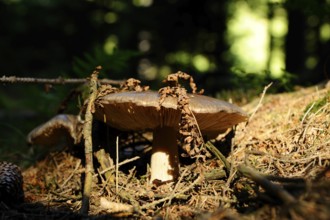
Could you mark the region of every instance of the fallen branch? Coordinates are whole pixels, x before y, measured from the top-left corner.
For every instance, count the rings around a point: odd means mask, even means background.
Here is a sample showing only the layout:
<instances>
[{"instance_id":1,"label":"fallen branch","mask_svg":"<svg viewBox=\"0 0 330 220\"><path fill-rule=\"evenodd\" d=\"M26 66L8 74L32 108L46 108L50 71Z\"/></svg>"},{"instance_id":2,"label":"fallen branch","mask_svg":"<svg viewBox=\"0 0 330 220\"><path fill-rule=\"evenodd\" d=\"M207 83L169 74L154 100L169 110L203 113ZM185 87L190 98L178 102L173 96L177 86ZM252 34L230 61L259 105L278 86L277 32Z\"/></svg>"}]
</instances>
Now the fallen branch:
<instances>
[{"instance_id":1,"label":"fallen branch","mask_svg":"<svg viewBox=\"0 0 330 220\"><path fill-rule=\"evenodd\" d=\"M66 78L60 77L51 79L45 78L24 77L8 76L2 76L0 79L1 84L2 83L27 83L46 84L80 84L84 83L89 82L88 78L79 79L79 78L64 79ZM106 79L102 79L97 82L104 84L121 85L126 81L124 80L116 80Z\"/></svg>"},{"instance_id":2,"label":"fallen branch","mask_svg":"<svg viewBox=\"0 0 330 220\"><path fill-rule=\"evenodd\" d=\"M100 200L100 206L101 208L106 210L108 214L109 213L125 213L132 214L134 210L134 207L131 205L115 202L110 201L105 198L106 197L101 197Z\"/></svg>"},{"instance_id":3,"label":"fallen branch","mask_svg":"<svg viewBox=\"0 0 330 220\"><path fill-rule=\"evenodd\" d=\"M272 176L265 176L255 171L251 168L241 165L237 168L238 171L237 176L245 176L251 179L261 186L270 194L277 197L278 198L283 202L287 204L292 203L296 201L296 199L284 189L281 187L272 183L268 178L273 179L275 178ZM230 163L228 162L224 156L211 142L207 142L205 145L214 155L224 163L227 172L229 172L231 167ZM283 181L286 180L286 181L290 181L290 179L278 178Z\"/></svg>"},{"instance_id":4,"label":"fallen branch","mask_svg":"<svg viewBox=\"0 0 330 220\"><path fill-rule=\"evenodd\" d=\"M291 204L296 203L296 199L284 189L268 180L266 177L259 173L254 170L253 169L243 165L239 165L237 168L240 174L245 176L251 179L261 186L261 187L265 189L267 193L280 199L283 203L287 204Z\"/></svg>"},{"instance_id":5,"label":"fallen branch","mask_svg":"<svg viewBox=\"0 0 330 220\"><path fill-rule=\"evenodd\" d=\"M86 110L85 117L85 122L83 128L83 134L85 142L85 177L83 195L82 204L81 211L80 209L81 214L87 214L89 210L90 193L91 193L93 174L93 154L92 131L92 124L93 116L92 114L94 110L94 102L97 96L97 91L98 93L97 87L98 75L101 68L100 66L97 66L91 76L90 83L90 94Z\"/></svg>"}]
</instances>

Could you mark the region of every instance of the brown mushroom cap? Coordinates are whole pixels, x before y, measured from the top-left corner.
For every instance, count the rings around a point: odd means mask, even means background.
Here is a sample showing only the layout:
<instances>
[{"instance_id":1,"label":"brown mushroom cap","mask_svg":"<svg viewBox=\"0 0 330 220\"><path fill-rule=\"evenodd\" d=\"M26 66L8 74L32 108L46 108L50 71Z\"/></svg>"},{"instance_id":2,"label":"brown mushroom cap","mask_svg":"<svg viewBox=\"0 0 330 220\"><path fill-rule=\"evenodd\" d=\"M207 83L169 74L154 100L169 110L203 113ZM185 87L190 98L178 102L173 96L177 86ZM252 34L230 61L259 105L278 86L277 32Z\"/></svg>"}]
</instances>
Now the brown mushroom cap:
<instances>
[{"instance_id":1,"label":"brown mushroom cap","mask_svg":"<svg viewBox=\"0 0 330 220\"><path fill-rule=\"evenodd\" d=\"M61 114L54 117L45 123L37 127L30 132L27 137L27 141L29 144L44 145L55 145L63 141L67 142L70 145L80 143L81 133L79 130L81 128L81 124L78 119L78 116L74 115Z\"/></svg>"},{"instance_id":2,"label":"brown mushroom cap","mask_svg":"<svg viewBox=\"0 0 330 220\"><path fill-rule=\"evenodd\" d=\"M153 130L153 148L151 158L151 174L150 181L152 184L155 180L166 181L170 181L176 179L179 173L178 158L178 150L176 140L180 122L181 112L178 108L177 102L177 98L171 97L166 97L163 102L159 105L160 93L149 91L144 92L125 92L109 94L98 98L95 103L95 110L94 114L95 118L121 130L144 130L148 129ZM247 119L247 115L239 108L229 103L216 99L201 95L189 94L189 105L191 110L196 118L199 128L204 135L215 136L223 132L234 125Z\"/></svg>"},{"instance_id":3,"label":"brown mushroom cap","mask_svg":"<svg viewBox=\"0 0 330 220\"><path fill-rule=\"evenodd\" d=\"M167 96L159 109L159 100L160 96L158 92L150 91L146 91L144 92L125 92L109 94L98 99L95 112L95 117L100 120L104 121L108 124L122 130L135 130L154 129L160 127L173 127L178 129L180 118L180 112L177 108L177 98ZM240 108L230 103L206 96L194 94L189 94L189 102L190 108L194 114L198 123L200 129L203 134L213 136L223 132L227 129L247 119L247 114L243 112Z\"/></svg>"}]
</instances>

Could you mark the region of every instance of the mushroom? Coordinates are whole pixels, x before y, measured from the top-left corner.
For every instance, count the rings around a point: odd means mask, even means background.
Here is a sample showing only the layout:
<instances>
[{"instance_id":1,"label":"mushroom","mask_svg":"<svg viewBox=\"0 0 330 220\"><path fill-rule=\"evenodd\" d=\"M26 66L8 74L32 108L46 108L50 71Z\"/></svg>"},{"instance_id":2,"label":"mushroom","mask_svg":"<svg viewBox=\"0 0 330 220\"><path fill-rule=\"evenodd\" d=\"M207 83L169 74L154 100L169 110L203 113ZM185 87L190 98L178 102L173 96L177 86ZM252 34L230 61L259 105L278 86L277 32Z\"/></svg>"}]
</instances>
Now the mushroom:
<instances>
[{"instance_id":1,"label":"mushroom","mask_svg":"<svg viewBox=\"0 0 330 220\"><path fill-rule=\"evenodd\" d=\"M39 126L34 129L28 134L27 139L28 144L45 145L55 145L60 143L64 141L69 145L78 144L81 139L81 132L82 124L79 120L78 116L74 115L64 114L59 114L54 117L45 123Z\"/></svg>"},{"instance_id":2,"label":"mushroom","mask_svg":"<svg viewBox=\"0 0 330 220\"><path fill-rule=\"evenodd\" d=\"M180 120L180 112L177 108L177 98L167 96L160 106L159 102L160 94L153 91L146 91L144 92L125 92L109 94L97 99L95 108L94 117L99 120L102 120L109 125L121 130L127 131L148 130L153 130L153 142L151 160L151 174L150 183L155 180L164 181L170 181L176 179L179 173L178 162L178 155L177 138ZM189 106L195 117L202 134L212 136L217 135L225 131L229 128L247 119L247 115L238 107L232 104L213 98L201 95L193 94L188 94L190 99Z\"/></svg>"}]
</instances>

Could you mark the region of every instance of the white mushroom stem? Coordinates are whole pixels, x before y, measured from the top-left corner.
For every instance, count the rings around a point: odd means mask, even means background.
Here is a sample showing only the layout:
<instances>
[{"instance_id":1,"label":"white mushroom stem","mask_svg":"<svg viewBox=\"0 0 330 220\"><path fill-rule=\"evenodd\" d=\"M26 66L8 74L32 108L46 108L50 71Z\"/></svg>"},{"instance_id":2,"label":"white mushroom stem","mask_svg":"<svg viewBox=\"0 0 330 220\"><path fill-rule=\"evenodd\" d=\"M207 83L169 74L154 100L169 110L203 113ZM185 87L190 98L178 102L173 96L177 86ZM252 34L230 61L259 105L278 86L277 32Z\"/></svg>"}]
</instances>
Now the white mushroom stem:
<instances>
[{"instance_id":1,"label":"white mushroom stem","mask_svg":"<svg viewBox=\"0 0 330 220\"><path fill-rule=\"evenodd\" d=\"M162 127L154 130L153 135L153 143L151 159L151 176L150 181L152 184L154 180L166 181L170 181L176 179L179 173L178 160L177 132L175 129L168 127Z\"/></svg>"}]
</instances>

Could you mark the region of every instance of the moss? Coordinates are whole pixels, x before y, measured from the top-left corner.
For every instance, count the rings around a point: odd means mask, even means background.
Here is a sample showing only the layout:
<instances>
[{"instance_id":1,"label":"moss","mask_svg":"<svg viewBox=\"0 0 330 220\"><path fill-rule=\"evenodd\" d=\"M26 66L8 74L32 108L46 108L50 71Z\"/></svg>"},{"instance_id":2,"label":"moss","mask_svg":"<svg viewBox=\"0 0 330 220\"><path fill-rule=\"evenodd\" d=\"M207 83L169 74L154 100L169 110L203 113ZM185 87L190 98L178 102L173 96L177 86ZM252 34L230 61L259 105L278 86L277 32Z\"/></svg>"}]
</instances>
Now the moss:
<instances>
[{"instance_id":1,"label":"moss","mask_svg":"<svg viewBox=\"0 0 330 220\"><path fill-rule=\"evenodd\" d=\"M330 101L330 91L328 92L321 98L317 100L310 103L305 107L303 115L305 115L307 112L308 111L311 113L316 113L316 112Z\"/></svg>"}]
</instances>

